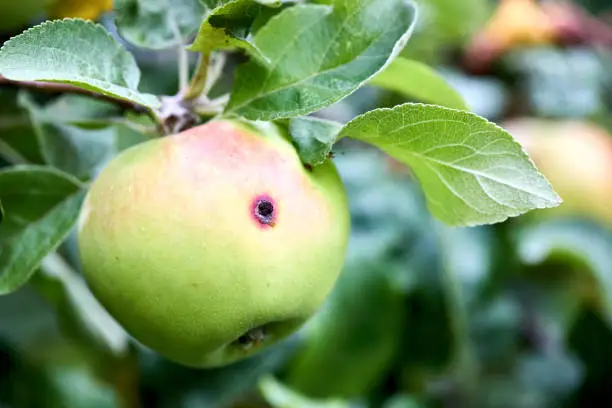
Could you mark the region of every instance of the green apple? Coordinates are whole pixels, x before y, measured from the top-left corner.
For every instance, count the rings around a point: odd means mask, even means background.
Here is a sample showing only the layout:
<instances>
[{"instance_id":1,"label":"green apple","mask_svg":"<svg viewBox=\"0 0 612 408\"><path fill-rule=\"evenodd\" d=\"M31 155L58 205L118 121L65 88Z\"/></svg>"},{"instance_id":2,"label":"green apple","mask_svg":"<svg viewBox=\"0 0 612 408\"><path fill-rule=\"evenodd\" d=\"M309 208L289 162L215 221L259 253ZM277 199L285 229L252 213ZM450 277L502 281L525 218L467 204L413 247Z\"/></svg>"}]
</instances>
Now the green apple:
<instances>
[{"instance_id":1,"label":"green apple","mask_svg":"<svg viewBox=\"0 0 612 408\"><path fill-rule=\"evenodd\" d=\"M142 143L124 151L108 164L94 182L83 205L78 227L79 249L84 275L94 295L109 312L136 340L172 361L192 367L209 367L225 365L251 355L296 331L318 310L332 289L343 267L350 228L350 219L345 188L331 160L310 170L303 166L287 134L275 125L219 120L201 125L178 134Z\"/></svg>"},{"instance_id":2,"label":"green apple","mask_svg":"<svg viewBox=\"0 0 612 408\"><path fill-rule=\"evenodd\" d=\"M578 216L591 219L606 225L612 226L612 138L608 132L592 123L574 120L552 120L532 118L515 118L502 124L521 144L534 161L538 168L549 180L563 200L562 205L553 209L536 213L567 216Z\"/></svg>"}]
</instances>

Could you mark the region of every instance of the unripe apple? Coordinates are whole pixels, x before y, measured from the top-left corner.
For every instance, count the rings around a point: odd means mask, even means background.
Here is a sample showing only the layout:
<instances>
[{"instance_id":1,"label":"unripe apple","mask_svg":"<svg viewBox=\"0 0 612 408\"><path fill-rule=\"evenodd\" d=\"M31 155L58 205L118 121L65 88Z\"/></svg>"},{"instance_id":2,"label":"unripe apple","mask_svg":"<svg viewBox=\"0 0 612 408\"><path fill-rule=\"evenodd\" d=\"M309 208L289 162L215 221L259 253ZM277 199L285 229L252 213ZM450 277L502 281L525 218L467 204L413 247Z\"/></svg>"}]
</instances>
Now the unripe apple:
<instances>
[{"instance_id":1,"label":"unripe apple","mask_svg":"<svg viewBox=\"0 0 612 408\"><path fill-rule=\"evenodd\" d=\"M472 39L468 45L464 57L464 63L473 71L487 71L492 63L505 54L516 48L552 44L556 42L558 35L558 29L555 23L536 0L501 0L486 25Z\"/></svg>"},{"instance_id":2,"label":"unripe apple","mask_svg":"<svg viewBox=\"0 0 612 408\"><path fill-rule=\"evenodd\" d=\"M192 367L220 366L242 359L296 331L316 312L332 289L343 267L350 226L350 220L345 189L333 163L329 161L311 169L304 168L286 133L272 124L249 124L233 120L217 120L175 135L148 141L125 150L109 163L94 182L83 205L78 231L80 256L84 275L94 295L116 320L137 340L170 360Z\"/></svg>"},{"instance_id":3,"label":"unripe apple","mask_svg":"<svg viewBox=\"0 0 612 408\"><path fill-rule=\"evenodd\" d=\"M572 120L550 120L531 118L520 118L507 121L501 125L521 143L539 169L549 180L564 202L559 207L537 214L551 214L577 216L588 218L612 226L612 137L603 129L591 123Z\"/></svg>"}]
</instances>

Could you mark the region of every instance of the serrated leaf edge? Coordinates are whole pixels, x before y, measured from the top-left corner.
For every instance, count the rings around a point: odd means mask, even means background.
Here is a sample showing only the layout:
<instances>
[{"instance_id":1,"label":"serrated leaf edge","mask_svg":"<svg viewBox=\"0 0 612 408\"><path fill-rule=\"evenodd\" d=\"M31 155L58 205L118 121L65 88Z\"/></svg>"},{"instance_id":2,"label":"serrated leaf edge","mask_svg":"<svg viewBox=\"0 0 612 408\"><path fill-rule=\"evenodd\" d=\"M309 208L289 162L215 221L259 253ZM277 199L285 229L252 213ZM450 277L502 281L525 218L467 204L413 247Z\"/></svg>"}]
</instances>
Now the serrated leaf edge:
<instances>
[{"instance_id":1,"label":"serrated leaf edge","mask_svg":"<svg viewBox=\"0 0 612 408\"><path fill-rule=\"evenodd\" d=\"M355 86L352 91L345 95L331 97L318 104L320 106L314 109L311 107L288 111L278 111L265 117L266 120L275 120L300 116L315 112L325 107L340 101L349 96L365 85L373 78L385 69L400 53L414 32L419 16L419 8L416 2L409 0L402 1L413 9L413 19L408 29L399 39L394 46L391 54L384 64L375 72ZM224 113L236 112L253 101L292 87L308 78L304 78L275 90L265 95L259 95L248 100L236 106L230 107L229 103ZM312 7L327 8L333 12L333 6L322 4L305 4L295 6L287 9L271 18L266 25L261 28L259 32L264 32L270 27L270 22L278 18L286 13L293 12L297 9L307 7ZM260 114L256 117L247 117L253 120L264 120L263 114ZM327 69L329 70L317 72L317 76L333 69Z\"/></svg>"},{"instance_id":2,"label":"serrated leaf edge","mask_svg":"<svg viewBox=\"0 0 612 408\"><path fill-rule=\"evenodd\" d=\"M554 189L550 182L540 171L533 160L527 153L522 145L516 140L512 134L495 123L469 111L445 107L439 105L420 103L414 103L410 102L395 106L391 108L378 108L357 116L345 124L338 134L337 141L345 137L350 138L350 135L346 135L345 131L350 125L359 120L360 121L366 119L370 116L382 112L393 112L398 111L407 106L417 106L458 113L466 116L470 116L483 123L510 136L511 142L520 149L524 159L527 159L536 173L543 179L553 195L547 204L539 205L535 205L531 208L523 211L515 209L515 215L501 215L494 221L484 223L480 222L465 222L449 223L450 226L465 227L472 227L484 225L491 225L503 222L510 218L519 216L533 210L540 209L553 208L563 203L563 200Z\"/></svg>"},{"instance_id":3,"label":"serrated leaf edge","mask_svg":"<svg viewBox=\"0 0 612 408\"><path fill-rule=\"evenodd\" d=\"M37 25L28 28L20 33L9 38L0 48L0 56L4 48L11 44L18 38L30 32L39 30L46 26L64 24L68 22L84 23L91 26L96 30L101 32L114 42L119 47L125 50L135 65L138 66L136 60L133 55L106 30L101 24L80 18L68 17L67 18L52 20L47 20ZM154 110L162 105L157 96L144 93L140 93L137 89L133 89L107 82L106 81L94 80L98 84L106 84L112 87L118 88L126 90L128 95L135 95L135 98L129 98L107 91L102 87L96 86L96 92L113 97L117 99L135 102L143 105ZM52 80L41 78L36 82L61 83L69 84L91 92L91 85L92 81L77 81L82 77L75 77L76 81L72 80ZM141 73L139 69L136 83L140 83ZM1 75L8 79L12 78L0 72ZM158 103L151 103L153 99Z\"/></svg>"}]
</instances>

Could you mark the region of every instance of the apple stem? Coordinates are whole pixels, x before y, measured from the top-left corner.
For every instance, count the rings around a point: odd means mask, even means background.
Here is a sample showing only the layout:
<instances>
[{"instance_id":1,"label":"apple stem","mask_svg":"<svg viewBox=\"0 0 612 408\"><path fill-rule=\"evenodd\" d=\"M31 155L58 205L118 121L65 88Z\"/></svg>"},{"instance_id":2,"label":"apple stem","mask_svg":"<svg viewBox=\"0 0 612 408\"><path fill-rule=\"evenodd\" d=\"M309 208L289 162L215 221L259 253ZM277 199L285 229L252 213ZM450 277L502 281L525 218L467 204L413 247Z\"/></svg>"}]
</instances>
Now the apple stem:
<instances>
[{"instance_id":1,"label":"apple stem","mask_svg":"<svg viewBox=\"0 0 612 408\"><path fill-rule=\"evenodd\" d=\"M178 69L179 89L183 89L187 86L188 82L189 72L189 56L187 52L181 44L177 48Z\"/></svg>"},{"instance_id":2,"label":"apple stem","mask_svg":"<svg viewBox=\"0 0 612 408\"><path fill-rule=\"evenodd\" d=\"M204 85L203 95L207 95L222 75L225 66L226 60L226 53L219 52L214 54L208 70L205 86Z\"/></svg>"},{"instance_id":3,"label":"apple stem","mask_svg":"<svg viewBox=\"0 0 612 408\"><path fill-rule=\"evenodd\" d=\"M210 59L210 54L201 54L198 63L195 73L192 77L189 85L182 95L182 99L186 101L191 101L197 99L204 91L206 89L208 72L211 58Z\"/></svg>"}]
</instances>

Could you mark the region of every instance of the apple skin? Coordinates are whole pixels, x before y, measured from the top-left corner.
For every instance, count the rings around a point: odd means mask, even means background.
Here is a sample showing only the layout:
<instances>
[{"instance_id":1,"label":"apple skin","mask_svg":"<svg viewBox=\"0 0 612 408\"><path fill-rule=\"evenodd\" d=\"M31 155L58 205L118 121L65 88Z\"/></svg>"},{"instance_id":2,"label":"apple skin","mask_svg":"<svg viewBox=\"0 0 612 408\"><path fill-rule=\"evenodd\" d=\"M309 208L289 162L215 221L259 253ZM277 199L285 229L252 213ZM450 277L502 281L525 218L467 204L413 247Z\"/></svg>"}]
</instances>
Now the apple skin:
<instances>
[{"instance_id":1,"label":"apple skin","mask_svg":"<svg viewBox=\"0 0 612 408\"><path fill-rule=\"evenodd\" d=\"M575 216L595 221L608 226L612 226L612 137L603 129L591 123L574 120L552 120L524 117L506 121L502 126L514 136L533 160L538 168L548 179L557 193L562 197L563 203L557 208L536 212L540 216Z\"/></svg>"},{"instance_id":2,"label":"apple skin","mask_svg":"<svg viewBox=\"0 0 612 408\"><path fill-rule=\"evenodd\" d=\"M190 367L210 367L226 365L247 357L295 332L317 311L333 288L344 264L350 228L350 219L345 189L333 163L329 161L311 170L304 168L287 135L273 124L249 124L237 121L219 120L201 125L178 134L145 142L125 150L106 166L94 182L84 203L78 225L78 242L83 274L94 295L109 312L136 340L170 360ZM272 202L273 210L265 205L263 214L257 203Z\"/></svg>"}]
</instances>

